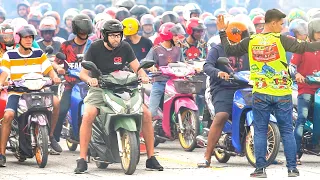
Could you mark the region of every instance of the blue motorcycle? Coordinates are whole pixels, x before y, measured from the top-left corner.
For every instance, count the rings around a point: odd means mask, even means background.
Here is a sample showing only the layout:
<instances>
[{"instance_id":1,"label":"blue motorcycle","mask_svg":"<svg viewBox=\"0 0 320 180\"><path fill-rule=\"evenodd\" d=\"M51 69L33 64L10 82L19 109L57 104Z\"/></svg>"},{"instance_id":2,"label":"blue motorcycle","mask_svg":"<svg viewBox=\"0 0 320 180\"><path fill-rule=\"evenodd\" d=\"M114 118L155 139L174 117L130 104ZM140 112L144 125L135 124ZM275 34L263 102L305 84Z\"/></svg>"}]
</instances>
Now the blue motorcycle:
<instances>
[{"instance_id":1,"label":"blue motorcycle","mask_svg":"<svg viewBox=\"0 0 320 180\"><path fill-rule=\"evenodd\" d=\"M227 163L231 156L245 156L251 165L255 167L254 144L254 135L252 105L252 89L249 85L249 81L250 71L242 71L240 72L232 73L233 78L229 78L231 82L243 85L250 87L248 88L240 89L235 92L234 97L232 111L232 119L227 121L224 127L220 138L218 142L214 151L215 158L221 163ZM276 119L271 113L270 118L270 122L268 126L268 135L266 160L269 165L274 161L278 153L280 145L280 133L277 125L276 124ZM210 129L204 128L205 133L201 136L198 136L197 138L199 142L206 146L207 142L207 138L206 137ZM229 66L229 60L226 58L219 58L217 63L223 64ZM214 115L214 112L209 112Z\"/></svg>"}]
</instances>

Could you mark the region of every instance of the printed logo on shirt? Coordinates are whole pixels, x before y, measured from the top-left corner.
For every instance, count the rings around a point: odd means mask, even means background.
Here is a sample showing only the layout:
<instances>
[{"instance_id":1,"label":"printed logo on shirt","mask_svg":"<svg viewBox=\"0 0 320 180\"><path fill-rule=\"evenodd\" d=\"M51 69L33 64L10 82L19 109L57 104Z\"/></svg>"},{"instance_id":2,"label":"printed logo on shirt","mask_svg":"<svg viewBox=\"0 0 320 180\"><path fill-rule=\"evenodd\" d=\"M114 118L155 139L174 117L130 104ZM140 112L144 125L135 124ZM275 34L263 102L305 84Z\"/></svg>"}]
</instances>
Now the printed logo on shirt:
<instances>
[{"instance_id":1,"label":"printed logo on shirt","mask_svg":"<svg viewBox=\"0 0 320 180\"><path fill-rule=\"evenodd\" d=\"M142 48L142 52L145 53L146 51L146 49L144 48Z\"/></svg>"},{"instance_id":2,"label":"printed logo on shirt","mask_svg":"<svg viewBox=\"0 0 320 180\"><path fill-rule=\"evenodd\" d=\"M122 64L122 57L115 57L114 59L114 63L115 65L119 65Z\"/></svg>"},{"instance_id":3,"label":"printed logo on shirt","mask_svg":"<svg viewBox=\"0 0 320 180\"><path fill-rule=\"evenodd\" d=\"M252 48L252 57L254 61L265 62L265 63L274 61L280 58L280 56L278 48L276 43L271 44L273 45L253 45Z\"/></svg>"},{"instance_id":4,"label":"printed logo on shirt","mask_svg":"<svg viewBox=\"0 0 320 180\"><path fill-rule=\"evenodd\" d=\"M77 69L81 68L81 62L77 62L73 63L68 63L69 69Z\"/></svg>"},{"instance_id":5,"label":"printed logo on shirt","mask_svg":"<svg viewBox=\"0 0 320 180\"><path fill-rule=\"evenodd\" d=\"M200 56L200 50L194 46L190 47L189 49L187 49L186 53L188 61L189 60L197 58Z\"/></svg>"}]
</instances>

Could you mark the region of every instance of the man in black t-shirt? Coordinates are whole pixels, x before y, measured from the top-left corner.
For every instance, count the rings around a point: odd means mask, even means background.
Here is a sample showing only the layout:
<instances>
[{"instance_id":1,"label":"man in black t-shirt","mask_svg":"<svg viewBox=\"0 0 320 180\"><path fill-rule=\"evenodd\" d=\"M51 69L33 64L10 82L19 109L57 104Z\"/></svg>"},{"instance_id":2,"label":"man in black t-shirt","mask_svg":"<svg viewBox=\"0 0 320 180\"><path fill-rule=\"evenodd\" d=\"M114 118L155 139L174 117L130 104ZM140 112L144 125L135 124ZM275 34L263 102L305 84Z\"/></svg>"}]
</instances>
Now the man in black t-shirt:
<instances>
[{"instance_id":1,"label":"man in black t-shirt","mask_svg":"<svg viewBox=\"0 0 320 180\"><path fill-rule=\"evenodd\" d=\"M122 23L124 27L124 36L127 38L123 40L127 42L128 42L132 48L139 62L146 57L146 56L151 48L152 48L153 44L151 40L147 38L143 37L139 35L138 34L139 29L140 25L138 20L134 18L130 17L123 20Z\"/></svg>"},{"instance_id":2,"label":"man in black t-shirt","mask_svg":"<svg viewBox=\"0 0 320 180\"><path fill-rule=\"evenodd\" d=\"M99 68L103 75L106 75L114 71L121 70L128 64L129 64L133 71L139 74L143 82L148 82L149 80L144 70L137 71L139 66L139 62L134 54L133 50L127 42L121 41L123 34L123 27L120 21L114 19L106 21L101 30L103 36L103 40L98 40L92 44L86 53L84 59L87 61L92 61ZM89 142L90 142L92 131L92 124L98 114L98 108L105 105L103 98L102 89L98 87L98 79L89 77L89 71L82 68L80 75L81 80L88 83L91 86L84 101L85 107L82 122L80 129L80 158L77 162L77 168L75 169L75 173L82 173L87 170L87 163L85 160L87 156ZM144 104L143 107L143 120L142 131L145 136L145 140L148 158L146 162L146 168L149 169L162 171L163 167L159 163L154 156L154 132L151 119L151 113Z\"/></svg>"}]
</instances>

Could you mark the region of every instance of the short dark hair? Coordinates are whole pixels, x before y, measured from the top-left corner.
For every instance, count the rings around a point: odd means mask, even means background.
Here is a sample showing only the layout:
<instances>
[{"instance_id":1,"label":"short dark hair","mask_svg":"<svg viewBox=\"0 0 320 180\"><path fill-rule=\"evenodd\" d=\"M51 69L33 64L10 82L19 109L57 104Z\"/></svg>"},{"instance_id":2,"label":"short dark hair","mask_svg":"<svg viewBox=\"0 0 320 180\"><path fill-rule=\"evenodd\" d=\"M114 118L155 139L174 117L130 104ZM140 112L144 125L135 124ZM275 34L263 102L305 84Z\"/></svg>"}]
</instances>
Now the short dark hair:
<instances>
[{"instance_id":1,"label":"short dark hair","mask_svg":"<svg viewBox=\"0 0 320 180\"><path fill-rule=\"evenodd\" d=\"M279 10L277 9L271 9L267 11L265 15L265 23L269 23L273 21L278 21L286 17L286 14L285 14Z\"/></svg>"}]
</instances>

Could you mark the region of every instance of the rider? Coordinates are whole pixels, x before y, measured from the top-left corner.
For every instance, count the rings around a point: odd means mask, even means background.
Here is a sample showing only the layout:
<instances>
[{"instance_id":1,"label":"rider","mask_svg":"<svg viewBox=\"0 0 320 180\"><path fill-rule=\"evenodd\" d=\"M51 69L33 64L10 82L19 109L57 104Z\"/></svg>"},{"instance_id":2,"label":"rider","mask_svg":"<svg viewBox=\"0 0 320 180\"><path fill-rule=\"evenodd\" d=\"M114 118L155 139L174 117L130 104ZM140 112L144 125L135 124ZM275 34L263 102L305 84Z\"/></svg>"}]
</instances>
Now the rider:
<instances>
[{"instance_id":1,"label":"rider","mask_svg":"<svg viewBox=\"0 0 320 180\"><path fill-rule=\"evenodd\" d=\"M175 41L179 41L179 35L185 35L182 25L169 22L161 25L159 31L160 36L164 41L158 45L154 46L149 52L146 58L148 60L155 60L155 67L158 68L161 66L166 66L170 63L179 62L177 61L184 62L184 58L182 54L181 49L177 46L175 46ZM149 109L153 118L157 117L157 110L160 104L161 99L164 94L166 82L167 82L168 78L164 76L158 76L154 78L150 95L150 102ZM163 56L159 56L160 53Z\"/></svg>"},{"instance_id":2,"label":"rider","mask_svg":"<svg viewBox=\"0 0 320 180\"><path fill-rule=\"evenodd\" d=\"M235 72L249 70L249 62L248 55L246 54L242 56L228 56L225 52L221 42L211 48L207 57L206 62L204 66L204 71L210 78L210 87L212 99L212 103L214 107L215 111L215 115L209 131L208 141L207 148L205 154L205 162L198 163L198 167L209 167L211 162L211 158L213 150L219 139L221 135L222 130L227 120L231 117L232 113L232 108L234 93L239 89L243 87L229 82L224 80L223 77L230 73L230 69L226 69L224 65L217 64L218 57L228 57L231 66ZM234 21L229 24L226 31L229 41L233 44L240 42L244 38L249 36L248 30L245 24L241 22Z\"/></svg>"},{"instance_id":3,"label":"rider","mask_svg":"<svg viewBox=\"0 0 320 180\"><path fill-rule=\"evenodd\" d=\"M262 32L263 31L265 22L264 15L259 15L255 16L252 20L252 21L255 27L256 31L257 34Z\"/></svg>"},{"instance_id":4,"label":"rider","mask_svg":"<svg viewBox=\"0 0 320 180\"><path fill-rule=\"evenodd\" d=\"M26 0L20 0L20 1L17 5L17 14L20 15L18 16L27 20L27 17L30 11L30 3Z\"/></svg>"},{"instance_id":5,"label":"rider","mask_svg":"<svg viewBox=\"0 0 320 180\"><path fill-rule=\"evenodd\" d=\"M252 110L253 114L254 140L254 147L256 163L256 168L254 172L249 175L252 177L267 177L265 169L267 165L266 159L267 143L267 132L270 113L274 113L276 117L278 126L280 130L285 153L289 177L295 177L299 176L299 172L296 166L296 143L294 137L292 119L292 92L291 87L292 81L288 73L288 66L285 51L291 51L297 53L303 53L307 51L315 51L320 50L320 42L309 43L302 41L298 41L294 38L279 34L283 28L284 18L287 16L278 9L271 9L266 12L265 19L266 24L262 33L254 35L244 39L235 45L230 45L225 30L227 26L222 15L218 17L217 25L223 46L227 55L238 55L249 54L250 69L250 78L253 82ZM261 79L265 79L265 83L261 87ZM223 79L228 79L229 75L225 75Z\"/></svg>"},{"instance_id":6,"label":"rider","mask_svg":"<svg viewBox=\"0 0 320 180\"><path fill-rule=\"evenodd\" d=\"M153 45L151 41L151 40L142 36L138 35L138 31L140 27L140 24L138 20L134 18L127 18L122 21L122 22L124 29L123 28L123 33L125 37L124 41L128 42L132 48L139 62L144 58L145 58L147 54L152 47Z\"/></svg>"},{"instance_id":7,"label":"rider","mask_svg":"<svg viewBox=\"0 0 320 180\"><path fill-rule=\"evenodd\" d=\"M39 28L40 22L43 16L42 15L39 11L35 10L32 11L28 14L27 19L28 24L30 24L34 26L37 31L38 36L35 37L35 40L39 40L40 39L39 34L40 34L38 30L39 30Z\"/></svg>"},{"instance_id":8,"label":"rider","mask_svg":"<svg viewBox=\"0 0 320 180\"><path fill-rule=\"evenodd\" d=\"M59 51L61 44L59 41L55 41L53 38L55 34L57 26L55 19L52 17L46 17L41 20L39 28L40 34L42 38L38 41L37 42L42 50L45 50L47 46L51 46L53 47L53 51L52 55L55 55Z\"/></svg>"},{"instance_id":9,"label":"rider","mask_svg":"<svg viewBox=\"0 0 320 180\"><path fill-rule=\"evenodd\" d=\"M143 37L147 38L151 37L154 33L154 29L153 24L154 20L154 16L153 16L150 14L146 14L142 16L141 21L140 21L143 32L142 35Z\"/></svg>"},{"instance_id":10,"label":"rider","mask_svg":"<svg viewBox=\"0 0 320 180\"><path fill-rule=\"evenodd\" d=\"M60 26L60 20L61 22L60 18L61 20L59 13L55 11L47 11L44 15L44 17L46 17L50 16L55 18L56 22L56 33L55 31L56 36L62 38L66 40L67 39L69 34L67 30L61 27Z\"/></svg>"},{"instance_id":11,"label":"rider","mask_svg":"<svg viewBox=\"0 0 320 180\"><path fill-rule=\"evenodd\" d=\"M81 67L80 63L82 62L84 54L88 49L92 42L92 41L88 39L89 35L93 32L91 20L89 16L82 14L78 14L80 15L75 16L72 22L73 32L76 36L74 39L65 42L61 44L60 52L66 55L66 60L68 63L70 69L77 69ZM59 142L64 121L70 106L71 100L72 87L76 83L76 79L73 78L65 74L65 78L68 84L65 84L65 88L61 98L59 116L58 121L56 127L54 131L54 135L55 139ZM56 58L52 66L57 70L58 74L64 75L67 67L61 67L60 64L64 64L64 60Z\"/></svg>"},{"instance_id":12,"label":"rider","mask_svg":"<svg viewBox=\"0 0 320 180\"><path fill-rule=\"evenodd\" d=\"M15 47L15 43L13 34L14 30L13 27L8 24L1 24L0 27L0 57L1 59L3 55L7 50L11 50Z\"/></svg>"},{"instance_id":13,"label":"rider","mask_svg":"<svg viewBox=\"0 0 320 180\"><path fill-rule=\"evenodd\" d=\"M114 19L106 21L101 31L104 38L93 43L85 55L85 60L94 62L104 75L124 68L127 64L138 74L142 77L143 82L148 82L149 80L145 71L141 70L137 72L139 66L139 62L135 56L133 50L127 42L121 41L123 34L123 27L120 21ZM99 112L98 108L105 105L102 95L102 89L98 88L98 82L96 78L91 78L88 71L83 68L80 73L80 77L83 81L88 83L91 87L84 101L85 107L82 122L80 129L80 159L77 160L77 168L75 169L75 173L82 173L87 170L87 163L85 160L87 156L88 149L88 145L90 141L92 132L92 124ZM143 121L142 130L145 140L148 158L146 162L146 168L156 170L162 171L163 167L158 162L154 156L154 131L152 127L151 115L144 104L143 106Z\"/></svg>"},{"instance_id":14,"label":"rider","mask_svg":"<svg viewBox=\"0 0 320 180\"><path fill-rule=\"evenodd\" d=\"M204 18L204 23L207 28L206 31L205 40L207 43L209 39L217 34L216 20L217 20L215 16L211 15L212 16L208 16Z\"/></svg>"},{"instance_id":15,"label":"rider","mask_svg":"<svg viewBox=\"0 0 320 180\"><path fill-rule=\"evenodd\" d=\"M65 25L65 27L68 33L68 37L72 32L72 21L75 16L79 14L79 12L75 9L71 8L71 9L66 10L64 14L63 15L63 21Z\"/></svg>"},{"instance_id":16,"label":"rider","mask_svg":"<svg viewBox=\"0 0 320 180\"><path fill-rule=\"evenodd\" d=\"M200 7L199 8L198 4L194 3L189 3L185 5L183 11L183 16L184 20L183 22L179 22L186 28L187 28L186 24L189 19L193 17L195 17L199 18L201 13L202 13L202 11Z\"/></svg>"},{"instance_id":17,"label":"rider","mask_svg":"<svg viewBox=\"0 0 320 180\"><path fill-rule=\"evenodd\" d=\"M4 71L0 76L0 85L1 87L9 76L11 80L15 80L20 78L28 72L41 73L45 75L49 75L52 80L56 83L61 82L57 75L54 71L50 63L47 59L46 54L40 49L36 49L32 48L32 43L36 34L35 28L31 25L22 26L22 27L15 31L15 39L20 45L20 47L13 50L7 51L3 56L1 69ZM6 167L6 159L5 155L6 147L8 139L11 129L11 123L14 117L17 110L20 97L21 94L13 92L10 92L7 103L4 116L4 120L2 122L2 127L0 145L0 167ZM23 71L24 68L27 71Z\"/></svg>"},{"instance_id":18,"label":"rider","mask_svg":"<svg viewBox=\"0 0 320 180\"><path fill-rule=\"evenodd\" d=\"M313 75L314 72L320 71L320 51L315 52L306 52L303 54L293 54L292 58L290 62L290 69L291 73L298 83L298 104L297 108L298 112L298 117L296 122L295 131L295 136L297 147L297 164L302 164L299 158L301 154L301 141L303 133L303 128L305 124L308 117L309 108L314 101L314 95L317 89L319 89L320 87L319 85L310 85L305 83L305 77L309 75ZM309 38L312 42L316 42L316 41L320 42L320 19L315 19L309 22ZM318 144L317 140L313 139L313 145L315 146L311 147L311 151L316 151L316 145Z\"/></svg>"}]
</instances>

